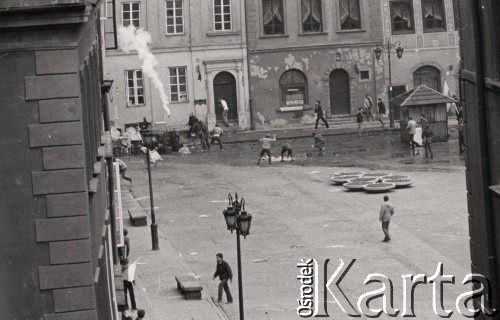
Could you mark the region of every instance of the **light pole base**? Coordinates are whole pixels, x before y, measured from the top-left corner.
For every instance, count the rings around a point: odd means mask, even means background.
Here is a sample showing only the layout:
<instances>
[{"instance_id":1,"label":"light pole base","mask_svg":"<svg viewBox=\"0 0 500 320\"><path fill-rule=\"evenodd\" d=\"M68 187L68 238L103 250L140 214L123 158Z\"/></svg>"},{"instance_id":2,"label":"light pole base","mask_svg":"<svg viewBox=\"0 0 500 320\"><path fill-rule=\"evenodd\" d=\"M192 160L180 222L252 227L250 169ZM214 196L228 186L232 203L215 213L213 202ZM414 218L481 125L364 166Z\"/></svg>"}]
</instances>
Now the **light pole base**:
<instances>
[{"instance_id":1,"label":"light pole base","mask_svg":"<svg viewBox=\"0 0 500 320\"><path fill-rule=\"evenodd\" d=\"M159 250L158 232L158 225L155 223L150 225L151 229L152 243L152 250Z\"/></svg>"}]
</instances>

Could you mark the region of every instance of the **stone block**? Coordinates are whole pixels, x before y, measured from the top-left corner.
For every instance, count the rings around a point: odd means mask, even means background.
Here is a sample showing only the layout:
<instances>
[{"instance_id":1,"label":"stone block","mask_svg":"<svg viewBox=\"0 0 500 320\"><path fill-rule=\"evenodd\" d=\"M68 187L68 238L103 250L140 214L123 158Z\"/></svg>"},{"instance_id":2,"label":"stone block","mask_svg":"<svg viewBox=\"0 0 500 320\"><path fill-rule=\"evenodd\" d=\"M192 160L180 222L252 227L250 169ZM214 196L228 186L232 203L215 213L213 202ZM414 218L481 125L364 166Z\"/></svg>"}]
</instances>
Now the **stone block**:
<instances>
[{"instance_id":1,"label":"stone block","mask_svg":"<svg viewBox=\"0 0 500 320\"><path fill-rule=\"evenodd\" d=\"M51 314L45 314L43 320L98 320L97 314L95 310L87 310L85 311L69 312L65 313Z\"/></svg>"},{"instance_id":2,"label":"stone block","mask_svg":"<svg viewBox=\"0 0 500 320\"><path fill-rule=\"evenodd\" d=\"M71 98L80 96L80 86L78 74L59 74L57 75L31 76L25 77L26 99L29 100L38 100L62 98Z\"/></svg>"},{"instance_id":3,"label":"stone block","mask_svg":"<svg viewBox=\"0 0 500 320\"><path fill-rule=\"evenodd\" d=\"M88 193L84 192L78 193L59 194L51 195L46 195L46 209L47 217L51 218L52 217L79 216L87 215L89 211L89 202Z\"/></svg>"},{"instance_id":4,"label":"stone block","mask_svg":"<svg viewBox=\"0 0 500 320\"><path fill-rule=\"evenodd\" d=\"M70 99L42 100L39 103L40 122L43 123L53 122L76 121L82 119L81 114L81 109L80 100L77 98L72 98Z\"/></svg>"},{"instance_id":5,"label":"stone block","mask_svg":"<svg viewBox=\"0 0 500 320\"><path fill-rule=\"evenodd\" d=\"M36 64L36 69L37 75L55 74L72 73L77 73L79 68L78 67L78 54L76 50L51 50L49 51L39 51L35 52Z\"/></svg>"},{"instance_id":6,"label":"stone block","mask_svg":"<svg viewBox=\"0 0 500 320\"><path fill-rule=\"evenodd\" d=\"M55 312L59 312L76 311L82 310L95 309L96 305L95 300L95 292L93 286L88 286L84 287L73 288L54 290L53 292L54 306Z\"/></svg>"},{"instance_id":7,"label":"stone block","mask_svg":"<svg viewBox=\"0 0 500 320\"><path fill-rule=\"evenodd\" d=\"M46 219L35 219L36 237L37 242L63 241L68 240L90 239L90 235L89 218L86 216L81 216L77 217L56 218Z\"/></svg>"},{"instance_id":8,"label":"stone block","mask_svg":"<svg viewBox=\"0 0 500 320\"><path fill-rule=\"evenodd\" d=\"M91 263L84 263L80 264L76 264L52 266L43 266L39 267L39 278L40 290L56 289L80 287L87 286L91 286L93 282L92 268Z\"/></svg>"},{"instance_id":9,"label":"stone block","mask_svg":"<svg viewBox=\"0 0 500 320\"><path fill-rule=\"evenodd\" d=\"M85 153L83 145L76 145L74 146L51 147L43 148L43 162L44 170L72 169L73 168L84 168L85 164Z\"/></svg>"},{"instance_id":10,"label":"stone block","mask_svg":"<svg viewBox=\"0 0 500 320\"><path fill-rule=\"evenodd\" d=\"M50 242L49 245L50 262L52 265L59 264L82 263L91 261L91 244L89 238L84 240L65 241L59 242Z\"/></svg>"},{"instance_id":11,"label":"stone block","mask_svg":"<svg viewBox=\"0 0 500 320\"><path fill-rule=\"evenodd\" d=\"M30 147L57 146L83 144L83 130L81 122L76 122L59 123L41 124L37 124L29 125L29 131Z\"/></svg>"},{"instance_id":12,"label":"stone block","mask_svg":"<svg viewBox=\"0 0 500 320\"><path fill-rule=\"evenodd\" d=\"M68 170L44 171L36 171L32 172L33 195L41 195L76 192L87 191L87 185L85 171L82 169L70 169Z\"/></svg>"}]
</instances>

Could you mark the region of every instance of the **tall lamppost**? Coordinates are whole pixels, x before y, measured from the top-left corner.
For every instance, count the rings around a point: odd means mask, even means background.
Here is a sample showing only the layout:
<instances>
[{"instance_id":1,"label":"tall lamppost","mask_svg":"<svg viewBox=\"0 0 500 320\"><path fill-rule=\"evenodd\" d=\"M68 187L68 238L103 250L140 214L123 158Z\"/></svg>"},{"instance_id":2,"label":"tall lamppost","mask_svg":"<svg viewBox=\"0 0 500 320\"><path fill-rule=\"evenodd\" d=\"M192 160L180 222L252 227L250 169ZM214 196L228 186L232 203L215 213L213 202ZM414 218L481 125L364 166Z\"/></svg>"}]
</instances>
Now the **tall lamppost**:
<instances>
[{"instance_id":1,"label":"tall lamppost","mask_svg":"<svg viewBox=\"0 0 500 320\"><path fill-rule=\"evenodd\" d=\"M159 250L158 231L158 227L156 221L154 207L153 191L151 173L150 152L150 148L153 144L154 136L150 130L142 130L141 133L143 140L143 142L147 150L146 153L146 159L148 172L149 186L151 218L152 222L151 226L152 246L152 250Z\"/></svg>"},{"instance_id":2,"label":"tall lamppost","mask_svg":"<svg viewBox=\"0 0 500 320\"><path fill-rule=\"evenodd\" d=\"M239 203L238 201L238 196L235 192L235 202L230 194L228 195L229 205L223 212L227 227L231 232L236 229L237 249L238 277L239 301L239 306L240 320L244 320L243 295L242 275L240 241L240 235L244 236L245 239L249 232L251 224L252 216L245 211L245 201L243 197Z\"/></svg>"},{"instance_id":3,"label":"tall lamppost","mask_svg":"<svg viewBox=\"0 0 500 320\"><path fill-rule=\"evenodd\" d=\"M387 53L388 59L389 78L388 97L389 100L392 99L392 85L391 62L391 50L395 49L398 59L402 58L404 50L407 46L401 46L401 42L399 40L393 44L391 42L388 38L386 44L380 43L374 51L377 61L381 58L382 54L382 50L379 46L383 47ZM394 109L389 103L389 108L390 112L389 116L390 122L390 127L393 128L394 126Z\"/></svg>"}]
</instances>

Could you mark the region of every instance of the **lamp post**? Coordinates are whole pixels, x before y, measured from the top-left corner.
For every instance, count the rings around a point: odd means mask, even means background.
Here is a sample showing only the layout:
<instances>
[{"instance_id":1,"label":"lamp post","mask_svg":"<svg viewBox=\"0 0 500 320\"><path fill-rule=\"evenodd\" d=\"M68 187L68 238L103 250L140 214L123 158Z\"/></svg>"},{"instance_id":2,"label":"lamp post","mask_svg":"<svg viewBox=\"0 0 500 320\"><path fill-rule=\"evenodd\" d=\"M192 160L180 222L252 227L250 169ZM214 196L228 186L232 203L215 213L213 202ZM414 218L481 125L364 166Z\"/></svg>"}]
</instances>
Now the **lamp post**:
<instances>
[{"instance_id":1,"label":"lamp post","mask_svg":"<svg viewBox=\"0 0 500 320\"><path fill-rule=\"evenodd\" d=\"M377 61L381 58L382 54L382 50L379 46L383 47L387 53L388 59L389 78L388 97L389 100L392 99L392 85L391 62L391 50L395 49L398 59L402 58L404 50L407 46L401 46L401 42L399 40L393 44L391 42L388 38L386 44L380 43L374 51ZM390 123L390 127L393 128L394 126L394 108L389 104L390 113L389 115Z\"/></svg>"},{"instance_id":2,"label":"lamp post","mask_svg":"<svg viewBox=\"0 0 500 320\"><path fill-rule=\"evenodd\" d=\"M150 148L153 142L153 137L151 130L142 130L141 133L145 147L146 146L147 151L146 154L146 158L148 173L149 185L149 189L151 217L152 222L151 227L152 246L152 250L159 250L158 231L158 227L156 221L154 207L153 191L151 174L150 153Z\"/></svg>"},{"instance_id":3,"label":"lamp post","mask_svg":"<svg viewBox=\"0 0 500 320\"><path fill-rule=\"evenodd\" d=\"M238 281L239 297L239 306L240 320L244 320L243 295L242 273L241 262L240 235L243 235L245 239L249 232L251 224L252 216L245 211L245 201L243 197L239 203L238 201L238 196L235 192L235 202L230 194L228 195L229 205L223 212L227 227L227 229L231 231L236 230L237 247Z\"/></svg>"}]
</instances>

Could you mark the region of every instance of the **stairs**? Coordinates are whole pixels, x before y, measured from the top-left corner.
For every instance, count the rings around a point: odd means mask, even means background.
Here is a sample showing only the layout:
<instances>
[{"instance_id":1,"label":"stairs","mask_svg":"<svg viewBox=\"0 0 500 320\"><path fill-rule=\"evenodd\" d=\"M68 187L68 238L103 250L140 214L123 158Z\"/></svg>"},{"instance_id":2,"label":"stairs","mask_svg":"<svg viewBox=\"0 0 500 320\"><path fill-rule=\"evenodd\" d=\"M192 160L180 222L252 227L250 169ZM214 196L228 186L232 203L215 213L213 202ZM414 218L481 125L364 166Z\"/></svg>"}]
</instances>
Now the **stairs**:
<instances>
[{"instance_id":1,"label":"stairs","mask_svg":"<svg viewBox=\"0 0 500 320\"><path fill-rule=\"evenodd\" d=\"M349 115L351 114L348 114L344 115L334 115L327 118L327 121L330 126L334 126L350 124L355 124L356 122L355 116ZM319 126L323 123L320 121Z\"/></svg>"}]
</instances>

